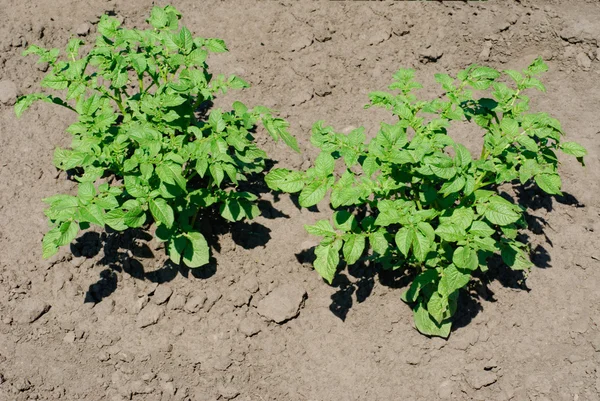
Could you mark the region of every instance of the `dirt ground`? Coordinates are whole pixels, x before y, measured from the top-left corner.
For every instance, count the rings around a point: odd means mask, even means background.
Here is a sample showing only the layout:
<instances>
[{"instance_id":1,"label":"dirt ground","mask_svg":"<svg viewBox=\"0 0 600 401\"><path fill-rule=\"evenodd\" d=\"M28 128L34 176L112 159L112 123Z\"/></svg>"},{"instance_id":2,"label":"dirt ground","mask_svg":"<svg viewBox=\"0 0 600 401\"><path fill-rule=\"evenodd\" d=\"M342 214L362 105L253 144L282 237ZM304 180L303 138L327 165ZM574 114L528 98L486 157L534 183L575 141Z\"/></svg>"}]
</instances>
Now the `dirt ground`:
<instances>
[{"instance_id":1,"label":"dirt ground","mask_svg":"<svg viewBox=\"0 0 600 401\"><path fill-rule=\"evenodd\" d=\"M239 74L254 86L217 100L226 106L234 99L275 108L290 121L303 151L300 156L260 135L270 155L280 166L299 167L317 155L309 142L311 125L322 118L339 130L362 126L372 135L388 116L380 111L363 109L369 91L384 89L397 68L413 67L426 88L434 88L434 72L454 72L474 62L501 68L522 68L540 54L551 67L543 79L548 93L531 93L533 108L553 113L562 123L567 135L590 150L585 170L565 156L562 166L564 197L544 197L526 190L521 197L532 209L530 237L535 265L523 289L510 275L494 270L460 299L462 310L449 340L427 338L414 330L410 308L399 299L404 284L388 273L355 269L343 272L330 287L311 269L309 249L317 243L302 227L332 213L323 205L318 212L299 210L288 196L261 195L262 218L228 227L206 226L213 240L214 264L192 272L165 267L164 250L145 232L115 235L92 230L48 262L41 259L41 238L47 228L41 198L60 192L73 192L74 185L52 167L52 149L70 143L65 129L76 116L49 104L36 105L17 121L10 105L0 103L0 400L314 400L553 400L567 401L600 400L600 129L600 4L597 0L472 2L258 2L173 0L173 4L184 14L183 22L197 36L224 38L231 52L210 57L211 71ZM130 26L143 26L152 5L150 1L0 0L0 81L12 81L20 93L34 92L43 74L33 58L20 56L27 43L61 48L71 36L93 37L100 15L111 12ZM267 318L275 309L292 319L280 324ZM473 133L451 133L470 144L481 139Z\"/></svg>"}]
</instances>

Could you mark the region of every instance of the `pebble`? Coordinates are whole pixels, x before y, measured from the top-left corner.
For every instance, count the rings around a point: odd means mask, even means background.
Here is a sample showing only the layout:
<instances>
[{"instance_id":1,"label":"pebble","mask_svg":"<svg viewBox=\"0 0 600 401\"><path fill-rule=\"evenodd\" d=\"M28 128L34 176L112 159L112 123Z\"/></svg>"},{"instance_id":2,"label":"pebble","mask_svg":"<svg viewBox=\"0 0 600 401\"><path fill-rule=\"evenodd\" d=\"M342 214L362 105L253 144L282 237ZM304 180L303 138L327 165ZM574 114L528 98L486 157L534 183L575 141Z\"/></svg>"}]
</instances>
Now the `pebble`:
<instances>
[{"instance_id":1,"label":"pebble","mask_svg":"<svg viewBox=\"0 0 600 401\"><path fill-rule=\"evenodd\" d=\"M70 344L74 343L76 338L75 333L74 331L70 331L64 336L63 341L64 342Z\"/></svg>"},{"instance_id":2,"label":"pebble","mask_svg":"<svg viewBox=\"0 0 600 401\"><path fill-rule=\"evenodd\" d=\"M444 380L440 385L437 392L438 394L439 399L445 400L447 399L451 399L454 390L453 388L454 386L452 381L450 380Z\"/></svg>"},{"instance_id":3,"label":"pebble","mask_svg":"<svg viewBox=\"0 0 600 401\"><path fill-rule=\"evenodd\" d=\"M249 304L252 297L252 295L250 292L236 288L233 288L232 292L229 294L229 298L232 304L236 307L241 307Z\"/></svg>"},{"instance_id":4,"label":"pebble","mask_svg":"<svg viewBox=\"0 0 600 401\"><path fill-rule=\"evenodd\" d=\"M491 371L481 370L477 370L470 373L466 378L467 383L474 389L477 390L490 385L497 381L497 374Z\"/></svg>"},{"instance_id":5,"label":"pebble","mask_svg":"<svg viewBox=\"0 0 600 401\"><path fill-rule=\"evenodd\" d=\"M86 22L85 22L81 24L76 28L76 34L79 36L86 36L90 31L90 25Z\"/></svg>"},{"instance_id":6,"label":"pebble","mask_svg":"<svg viewBox=\"0 0 600 401\"><path fill-rule=\"evenodd\" d=\"M259 288L259 283L256 277L252 276L249 276L241 282L242 287L249 291L249 292L254 294L254 293L258 292Z\"/></svg>"},{"instance_id":7,"label":"pebble","mask_svg":"<svg viewBox=\"0 0 600 401\"><path fill-rule=\"evenodd\" d=\"M168 302L167 307L169 310L182 310L185 305L186 305L186 301L187 299L185 295L177 293L175 293L175 294L171 296Z\"/></svg>"},{"instance_id":8,"label":"pebble","mask_svg":"<svg viewBox=\"0 0 600 401\"><path fill-rule=\"evenodd\" d=\"M201 294L194 296L187 300L187 301L184 307L184 310L189 313L197 313L204 305L207 299L206 293L202 292Z\"/></svg>"},{"instance_id":9,"label":"pebble","mask_svg":"<svg viewBox=\"0 0 600 401\"><path fill-rule=\"evenodd\" d=\"M239 331L247 337L250 337L257 334L261 331L261 324L262 322L258 319L251 317L247 317L242 319L238 327Z\"/></svg>"},{"instance_id":10,"label":"pebble","mask_svg":"<svg viewBox=\"0 0 600 401\"><path fill-rule=\"evenodd\" d=\"M30 324L34 322L50 310L51 306L47 303L43 301L34 299L31 299L24 301L25 305L23 305L22 310L18 319L17 320L21 323L26 323Z\"/></svg>"},{"instance_id":11,"label":"pebble","mask_svg":"<svg viewBox=\"0 0 600 401\"><path fill-rule=\"evenodd\" d=\"M290 48L290 52L296 52L305 48L309 47L313 42L313 37L311 36L298 35L295 40L291 43Z\"/></svg>"},{"instance_id":12,"label":"pebble","mask_svg":"<svg viewBox=\"0 0 600 401\"><path fill-rule=\"evenodd\" d=\"M18 95L19 95L17 87L15 83L9 80L2 80L0 83L0 103L10 106L15 105Z\"/></svg>"},{"instance_id":13,"label":"pebble","mask_svg":"<svg viewBox=\"0 0 600 401\"><path fill-rule=\"evenodd\" d=\"M207 299L204 305L204 310L208 313L220 298L221 300L222 294L215 288L210 287L212 288L207 289L206 292Z\"/></svg>"},{"instance_id":14,"label":"pebble","mask_svg":"<svg viewBox=\"0 0 600 401\"><path fill-rule=\"evenodd\" d=\"M110 358L110 353L109 355L106 351L102 351L98 353L98 360L102 362L108 361Z\"/></svg>"},{"instance_id":15,"label":"pebble","mask_svg":"<svg viewBox=\"0 0 600 401\"><path fill-rule=\"evenodd\" d=\"M304 301L307 292L302 288L291 284L286 284L276 288L258 303L257 308L257 312L262 316L277 323L283 323L297 316Z\"/></svg>"},{"instance_id":16,"label":"pebble","mask_svg":"<svg viewBox=\"0 0 600 401\"><path fill-rule=\"evenodd\" d=\"M174 396L176 392L176 388L173 382L164 382L160 384L160 385L163 390L163 392L169 395L170 396Z\"/></svg>"},{"instance_id":17,"label":"pebble","mask_svg":"<svg viewBox=\"0 0 600 401\"><path fill-rule=\"evenodd\" d=\"M13 383L14 387L19 391L23 392L29 390L33 387L30 381L26 379L22 378L17 378Z\"/></svg>"},{"instance_id":18,"label":"pebble","mask_svg":"<svg viewBox=\"0 0 600 401\"><path fill-rule=\"evenodd\" d=\"M478 341L479 337L479 333L476 329L472 328L466 328L464 332L456 333L451 340L451 344L453 348L460 350L466 350L470 346L474 345Z\"/></svg>"},{"instance_id":19,"label":"pebble","mask_svg":"<svg viewBox=\"0 0 600 401\"><path fill-rule=\"evenodd\" d=\"M391 31L387 30L378 30L369 35L368 38L368 44L372 46L376 45L385 41L389 39L392 35Z\"/></svg>"},{"instance_id":20,"label":"pebble","mask_svg":"<svg viewBox=\"0 0 600 401\"><path fill-rule=\"evenodd\" d=\"M591 61L587 54L583 53L585 52L581 52L577 54L576 59L578 66L582 68L584 70L589 70L591 66Z\"/></svg>"},{"instance_id":21,"label":"pebble","mask_svg":"<svg viewBox=\"0 0 600 401\"><path fill-rule=\"evenodd\" d=\"M490 41L486 41L483 46L481 53L479 55L479 59L483 61L487 61L489 60L492 47L492 42Z\"/></svg>"},{"instance_id":22,"label":"pebble","mask_svg":"<svg viewBox=\"0 0 600 401\"><path fill-rule=\"evenodd\" d=\"M136 323L137 327L142 328L147 327L151 325L156 324L161 317L162 317L164 313L164 309L156 305L152 304L148 304L138 315L136 319Z\"/></svg>"},{"instance_id":23,"label":"pebble","mask_svg":"<svg viewBox=\"0 0 600 401\"><path fill-rule=\"evenodd\" d=\"M172 294L173 294L173 290L170 287L162 285L158 286L153 295L152 298L153 303L160 305L168 301Z\"/></svg>"},{"instance_id":24,"label":"pebble","mask_svg":"<svg viewBox=\"0 0 600 401\"><path fill-rule=\"evenodd\" d=\"M432 46L422 50L419 54L419 61L424 64L431 63L433 63L440 59L443 55L443 51Z\"/></svg>"}]
</instances>

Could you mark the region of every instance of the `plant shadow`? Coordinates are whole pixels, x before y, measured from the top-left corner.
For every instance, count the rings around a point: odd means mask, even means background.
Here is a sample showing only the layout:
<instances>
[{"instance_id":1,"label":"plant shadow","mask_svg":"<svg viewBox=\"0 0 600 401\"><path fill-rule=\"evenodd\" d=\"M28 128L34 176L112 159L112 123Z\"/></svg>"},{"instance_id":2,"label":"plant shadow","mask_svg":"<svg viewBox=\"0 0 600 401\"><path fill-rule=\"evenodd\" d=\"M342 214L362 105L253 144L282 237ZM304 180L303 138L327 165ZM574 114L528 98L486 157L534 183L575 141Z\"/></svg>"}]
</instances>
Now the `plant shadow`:
<instances>
[{"instance_id":1,"label":"plant shadow","mask_svg":"<svg viewBox=\"0 0 600 401\"><path fill-rule=\"evenodd\" d=\"M180 275L186 278L207 279L213 276L217 270L217 261L212 255L208 264L197 268L191 269L182 264L178 265L166 258L164 245L154 240L148 226L143 229L129 229L123 232L116 232L109 228L103 233L88 231L71 243L71 253L77 257L95 258L102 250L103 256L96 264L107 267L100 272L98 280L89 286L84 302L98 303L117 290L118 274L126 274L136 279L160 284L171 281ZM257 221L246 221L230 222L221 217L217 206L200 210L197 223L197 227L204 236L213 254L222 252L221 242L224 236L229 235L234 243L245 249L252 249L266 245L271 240L270 229ZM270 191L264 183L264 176L273 164L269 163L263 173L249 175L246 182L240 183L239 190L250 192L258 197ZM270 201L260 199L257 204L262 216L267 219L289 218L289 216L275 208ZM158 257L158 268L150 270L146 267Z\"/></svg>"},{"instance_id":2,"label":"plant shadow","mask_svg":"<svg viewBox=\"0 0 600 401\"><path fill-rule=\"evenodd\" d=\"M414 277L406 269L388 270L377 264L369 262L350 266L337 274L332 283L336 291L331 297L330 311L343 321L354 304L363 302L371 295L376 282L383 286L395 289L407 289ZM483 309L485 302L496 302L495 295L489 284L497 281L504 287L522 291L530 291L527 285L525 272L510 269L498 254L488 258L488 271L484 273L477 271L466 289L460 292L457 311L453 321L452 331L468 325ZM584 207L572 194L564 193L559 196L547 195L534 185L516 185L514 196L502 192L501 195L524 207L527 228L520 233L518 239L525 243L533 243L534 239L531 234L542 235L545 239L543 243L534 243L529 256L535 267L543 269L552 267L550 254L546 246L552 247L552 242L545 233L550 224L543 218L533 213L542 208L551 212L555 206L554 202L573 207ZM311 265L315 260L314 247L302 251L296 255L299 262Z\"/></svg>"}]
</instances>

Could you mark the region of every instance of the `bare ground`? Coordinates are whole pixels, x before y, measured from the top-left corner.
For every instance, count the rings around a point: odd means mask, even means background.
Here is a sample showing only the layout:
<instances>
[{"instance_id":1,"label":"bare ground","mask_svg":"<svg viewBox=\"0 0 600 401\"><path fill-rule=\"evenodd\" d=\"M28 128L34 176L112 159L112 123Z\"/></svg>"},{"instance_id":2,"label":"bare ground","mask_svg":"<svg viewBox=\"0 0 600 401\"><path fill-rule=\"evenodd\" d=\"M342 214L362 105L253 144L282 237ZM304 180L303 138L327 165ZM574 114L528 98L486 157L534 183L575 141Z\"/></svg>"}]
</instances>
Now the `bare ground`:
<instances>
[{"instance_id":1,"label":"bare ground","mask_svg":"<svg viewBox=\"0 0 600 401\"><path fill-rule=\"evenodd\" d=\"M218 100L226 105L232 98L276 108L289 120L304 152L301 156L261 138L272 158L282 166L299 167L317 154L309 144L310 126L321 118L340 130L363 125L373 135L385 113L363 109L369 91L385 89L395 69L412 66L431 93L434 72L454 72L474 62L501 68L521 68L540 54L551 68L544 78L548 93L531 95L534 108L549 112L561 121L567 134L590 150L585 170L566 157L561 167L565 196L551 198L526 190L521 199L533 208L529 234L535 265L523 289L515 276L496 268L461 297L461 312L449 341L423 337L413 327L411 310L398 298L405 283L378 271L355 269L343 272L330 287L311 269L309 249L316 244L302 226L331 214L325 206L318 212L299 210L288 196L262 195L263 216L252 222L225 227L205 225L213 240L214 264L192 272L165 266L164 250L145 232L130 232L120 236L91 230L50 261L42 261L40 241L46 228L41 197L74 190L74 185L52 167L52 149L70 142L65 130L75 116L50 105L36 105L18 121L9 105L0 105L0 400L335 400L600 400L600 169L600 125L596 116L600 106L600 3L596 1L414 2L203 2L184 0L172 2L184 15L183 23L197 36L224 38L231 52L210 57L212 71L240 74L254 87ZM77 32L93 37L99 17L106 12L119 16L127 26L142 26L151 6L151 1L0 1L0 81L12 81L21 93L33 92L43 74L31 59L19 55L28 43L60 48ZM258 312L273 306L272 296L282 293L300 313L283 324L271 323ZM469 144L480 140L474 132L451 133Z\"/></svg>"}]
</instances>

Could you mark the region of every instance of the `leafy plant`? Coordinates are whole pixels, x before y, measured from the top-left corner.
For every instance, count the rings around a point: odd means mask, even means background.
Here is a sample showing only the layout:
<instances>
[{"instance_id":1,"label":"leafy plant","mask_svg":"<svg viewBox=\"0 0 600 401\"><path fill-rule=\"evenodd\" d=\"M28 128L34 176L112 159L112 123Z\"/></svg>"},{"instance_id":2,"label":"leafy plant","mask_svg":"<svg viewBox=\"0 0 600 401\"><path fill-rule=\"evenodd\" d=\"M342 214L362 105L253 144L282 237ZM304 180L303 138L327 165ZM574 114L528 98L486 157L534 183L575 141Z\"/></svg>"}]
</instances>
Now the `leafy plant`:
<instances>
[{"instance_id":1,"label":"leafy plant","mask_svg":"<svg viewBox=\"0 0 600 401\"><path fill-rule=\"evenodd\" d=\"M43 199L50 206L45 210L52 227L43 238L43 256L48 257L56 253L58 248L73 241L81 230L93 224L119 231L143 226L153 220L157 223L156 237L165 243L170 259L177 264L182 262L193 269L209 262L209 248L204 236L196 229L199 209L217 206L221 216L232 222L255 217L259 212L254 194L238 190L238 184L251 174L263 171L267 154L254 143L253 129L260 120L274 140L280 139L297 151L297 142L287 131L288 123L273 116L272 111L264 107L250 109L240 102L233 103L233 111L212 110L207 116L199 113L220 92L248 87L246 82L235 76L211 75L205 60L209 52L227 52L227 47L221 39L193 37L187 28L179 26L180 13L170 5L163 8L154 7L148 20L152 28L147 30L122 28L116 19L105 15L99 20L97 41L85 56L78 55L83 42L78 39L69 40L66 51L66 60L59 60L60 50L30 46L23 54L35 54L52 68L41 82L42 87L67 91L64 98L38 93L21 97L14 106L17 117L34 102L40 100L61 105L77 113L79 119L66 130L73 135L71 149L56 148L53 162L58 169L69 171L79 183L77 196L62 194Z\"/></svg>"},{"instance_id":2,"label":"leafy plant","mask_svg":"<svg viewBox=\"0 0 600 401\"><path fill-rule=\"evenodd\" d=\"M347 265L371 260L387 269L405 268L415 277L402 299L413 306L416 327L422 334L445 337L450 333L452 318L456 311L459 291L467 285L476 270L486 272L488 258L498 253L506 265L515 270L529 270L528 245L518 239L519 229L525 227L524 208L501 194L499 186L506 183L532 183L548 194L560 194L561 179L557 171L559 150L576 157L582 164L586 149L574 142L563 142L563 132L559 122L545 113L529 113L529 98L523 93L530 88L546 91L537 76L548 69L541 59L536 59L523 73L507 69L503 74L489 67L472 65L454 77L436 73L435 78L445 92L445 97L428 101L418 100L413 91L422 87L414 78L414 70L400 69L389 88L397 93L372 92L367 107L378 106L390 110L399 120L393 124L383 123L374 139L367 143L363 127L346 134L337 133L320 121L314 125L311 143L322 150L312 167L305 171L274 169L265 178L271 189L298 194L300 206L310 207L321 201L331 188L330 203L334 210L333 225L326 219L305 228L310 233L324 238L316 248L314 267L323 278L331 283L337 271L341 253ZM451 121L474 123L483 130L483 145L479 158L474 158L467 148L447 135ZM343 173L336 174L336 162L340 158L344 163ZM491 98L475 96L474 90L491 94Z\"/></svg>"}]
</instances>

